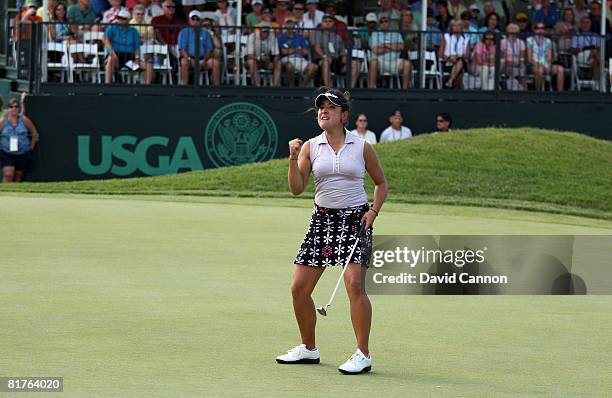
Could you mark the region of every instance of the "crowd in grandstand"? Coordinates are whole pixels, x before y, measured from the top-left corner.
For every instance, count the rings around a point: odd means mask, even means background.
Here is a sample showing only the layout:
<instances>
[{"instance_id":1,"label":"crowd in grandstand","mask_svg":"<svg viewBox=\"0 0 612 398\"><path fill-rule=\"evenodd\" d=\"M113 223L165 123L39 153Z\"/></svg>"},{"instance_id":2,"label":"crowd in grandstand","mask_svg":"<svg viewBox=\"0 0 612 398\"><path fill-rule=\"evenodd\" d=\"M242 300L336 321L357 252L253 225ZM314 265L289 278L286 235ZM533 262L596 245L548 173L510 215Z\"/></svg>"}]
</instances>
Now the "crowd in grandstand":
<instances>
[{"instance_id":1,"label":"crowd in grandstand","mask_svg":"<svg viewBox=\"0 0 612 398\"><path fill-rule=\"evenodd\" d=\"M103 31L105 78L107 83L114 81L116 69L128 67L142 71L142 82L153 82L155 65L162 61L151 54L140 51L144 44L167 44L171 66L180 84L189 84L195 66L203 72L208 84L217 85L230 81L235 64L227 62L237 53L237 43L245 44L241 56L249 80L243 83L258 86L266 83L273 86L311 85L320 84L333 87L336 78L350 74L349 87L362 86L373 88L386 84L407 89L414 85L421 45L436 58L427 58L426 69L435 61L442 72L444 88L463 89L473 76L482 90L494 90L496 74L503 77L506 88L520 90L565 89L570 71L575 63L587 69L597 85L600 70L601 4L596 1L576 0L428 0L423 45L420 39L422 12L421 0L380 0L372 5L372 11L358 16L337 14L340 8L344 13L348 2L332 1L322 4L317 0L243 0L242 15L238 16L235 2L200 0L48 0L49 10L43 10L36 0L27 0L17 19L21 21L41 21L46 11L50 20L49 37L51 41L73 43L82 41L87 31ZM15 40L27 40L29 32L22 26L15 31ZM244 43L236 36L238 21L243 27ZM608 32L612 12L604 22Z\"/></svg>"}]
</instances>

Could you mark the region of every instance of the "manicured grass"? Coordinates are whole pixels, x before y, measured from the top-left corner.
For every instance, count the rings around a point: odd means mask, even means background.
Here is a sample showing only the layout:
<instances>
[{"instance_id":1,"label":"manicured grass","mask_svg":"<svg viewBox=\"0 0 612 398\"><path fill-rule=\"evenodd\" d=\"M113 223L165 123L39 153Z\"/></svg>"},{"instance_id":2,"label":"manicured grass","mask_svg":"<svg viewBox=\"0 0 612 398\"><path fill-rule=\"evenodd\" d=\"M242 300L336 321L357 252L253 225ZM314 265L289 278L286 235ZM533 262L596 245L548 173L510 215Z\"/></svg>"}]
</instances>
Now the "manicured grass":
<instances>
[{"instance_id":1,"label":"manicured grass","mask_svg":"<svg viewBox=\"0 0 612 398\"><path fill-rule=\"evenodd\" d=\"M612 217L612 143L573 133L564 133L528 128L518 129L481 129L455 132L451 134L430 134L403 141L375 146L380 158L390 185L389 200L393 202L464 205L533 210L608 219ZM38 184L0 185L0 190L8 191L119 194L154 194L270 197L289 197L286 180L287 160L275 160L264 163L151 178ZM312 183L305 196L312 196ZM368 181L368 189L371 194L371 185Z\"/></svg>"},{"instance_id":2,"label":"manicured grass","mask_svg":"<svg viewBox=\"0 0 612 398\"><path fill-rule=\"evenodd\" d=\"M355 350L345 293L341 290L328 317L318 322L318 343L323 355L320 366L279 366L273 358L299 342L289 292L293 257L306 228L310 212L308 200L256 199L132 197L2 194L0 234L4 243L0 265L0 326L0 374L9 376L24 375L64 376L65 390L60 397L142 397L345 396L353 394L375 397L604 397L612 388L610 370L612 297L603 296L373 296L374 322L372 337L373 373L358 377L343 377L335 368ZM490 234L521 233L612 234L612 222L558 215L457 207L390 204L376 221L377 234ZM313 294L316 304L326 301L340 270L328 269Z\"/></svg>"}]
</instances>

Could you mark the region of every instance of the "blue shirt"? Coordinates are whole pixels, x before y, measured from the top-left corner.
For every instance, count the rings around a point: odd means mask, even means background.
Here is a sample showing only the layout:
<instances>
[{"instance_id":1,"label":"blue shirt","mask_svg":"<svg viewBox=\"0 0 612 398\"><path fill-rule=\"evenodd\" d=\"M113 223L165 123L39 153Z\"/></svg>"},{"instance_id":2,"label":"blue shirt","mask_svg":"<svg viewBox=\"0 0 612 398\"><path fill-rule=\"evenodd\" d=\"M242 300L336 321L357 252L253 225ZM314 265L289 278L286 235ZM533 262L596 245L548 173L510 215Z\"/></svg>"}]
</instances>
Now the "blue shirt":
<instances>
[{"instance_id":1,"label":"blue shirt","mask_svg":"<svg viewBox=\"0 0 612 398\"><path fill-rule=\"evenodd\" d=\"M543 23L548 28L553 27L560 19L559 11L554 7L550 6L548 10L548 14L546 17L542 9L536 11L533 17L533 21L534 25L539 22Z\"/></svg>"},{"instance_id":2,"label":"blue shirt","mask_svg":"<svg viewBox=\"0 0 612 398\"><path fill-rule=\"evenodd\" d=\"M571 48L582 50L587 47L591 47L600 48L600 37L592 33L579 33L571 38Z\"/></svg>"},{"instance_id":3,"label":"blue shirt","mask_svg":"<svg viewBox=\"0 0 612 398\"><path fill-rule=\"evenodd\" d=\"M30 141L29 136L29 131L25 125L23 116L19 116L16 126L13 126L9 121L6 115L3 120L3 127L0 133L0 149L5 152L19 155L29 152ZM16 136L18 145L17 152L10 152L10 139L12 136Z\"/></svg>"},{"instance_id":4,"label":"blue shirt","mask_svg":"<svg viewBox=\"0 0 612 398\"><path fill-rule=\"evenodd\" d=\"M99 17L101 17L104 11L110 9L110 5L108 1L106 0L90 0L90 9Z\"/></svg>"},{"instance_id":5,"label":"blue shirt","mask_svg":"<svg viewBox=\"0 0 612 398\"><path fill-rule=\"evenodd\" d=\"M308 48L309 46L307 40L301 35L296 33L293 38L290 38L287 33L285 33L278 37L278 44L280 51L284 48Z\"/></svg>"},{"instance_id":6,"label":"blue shirt","mask_svg":"<svg viewBox=\"0 0 612 398\"><path fill-rule=\"evenodd\" d=\"M125 27L122 25L114 24L107 27L105 31L105 35L111 43L113 50L117 53L133 53L140 48L141 43L140 40L140 35L137 30L132 27Z\"/></svg>"},{"instance_id":7,"label":"blue shirt","mask_svg":"<svg viewBox=\"0 0 612 398\"><path fill-rule=\"evenodd\" d=\"M190 57L196 57L196 33L192 27L187 27L182 29L179 33L178 40L178 44L180 50L185 49ZM199 40L200 44L199 55L198 53L200 59L204 58L207 51L211 51L214 49L211 36L205 29L200 29L200 36Z\"/></svg>"}]
</instances>

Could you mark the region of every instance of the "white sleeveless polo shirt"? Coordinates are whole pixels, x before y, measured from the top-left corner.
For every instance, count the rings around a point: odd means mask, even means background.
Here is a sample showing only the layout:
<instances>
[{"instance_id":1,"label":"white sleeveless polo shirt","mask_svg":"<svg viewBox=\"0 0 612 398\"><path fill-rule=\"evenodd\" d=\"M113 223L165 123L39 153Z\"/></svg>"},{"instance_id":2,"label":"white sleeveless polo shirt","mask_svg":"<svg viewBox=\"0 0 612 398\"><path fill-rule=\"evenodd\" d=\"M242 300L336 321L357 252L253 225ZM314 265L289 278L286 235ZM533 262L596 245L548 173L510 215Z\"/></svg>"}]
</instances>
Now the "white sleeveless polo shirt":
<instances>
[{"instance_id":1,"label":"white sleeveless polo shirt","mask_svg":"<svg viewBox=\"0 0 612 398\"><path fill-rule=\"evenodd\" d=\"M325 132L309 140L310 150L310 159L312 167L312 173L315 179L315 202L318 206L336 209L358 206L368 203L368 198L364 186L365 168L364 149L365 141L345 130L345 143L336 154L329 144Z\"/></svg>"}]
</instances>

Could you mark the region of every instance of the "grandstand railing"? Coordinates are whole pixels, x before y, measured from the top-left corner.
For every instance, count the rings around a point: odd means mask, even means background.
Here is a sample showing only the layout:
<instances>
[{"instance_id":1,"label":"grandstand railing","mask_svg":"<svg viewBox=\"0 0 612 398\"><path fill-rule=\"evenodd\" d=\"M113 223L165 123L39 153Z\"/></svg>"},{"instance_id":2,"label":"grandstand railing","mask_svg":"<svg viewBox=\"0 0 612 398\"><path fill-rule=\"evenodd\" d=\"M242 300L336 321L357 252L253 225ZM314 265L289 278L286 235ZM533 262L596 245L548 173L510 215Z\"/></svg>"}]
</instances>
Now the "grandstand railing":
<instances>
[{"instance_id":1,"label":"grandstand railing","mask_svg":"<svg viewBox=\"0 0 612 398\"><path fill-rule=\"evenodd\" d=\"M380 61L375 87L401 91L403 82L402 74L397 72L398 65L406 65L402 60L411 61L410 90L457 90L498 92L511 91L560 91L562 81L565 91L577 91L610 92L610 83L608 61L612 39L594 34L587 39L586 52L575 53L571 50L572 38L564 35L545 34L545 40L550 40L551 63L542 76L528 63L527 54L517 56L515 66L503 43L508 37L506 33L463 32L461 37L469 43L470 55L459 61L452 58L454 50L448 51L449 44L457 46L457 39L446 44L445 34L440 32L390 31L401 35L404 45L403 50ZM154 69L153 85L166 86L210 87L215 83L208 63L202 64L196 62L190 69L187 82L181 82L179 50L175 44L167 44L159 40L161 30L190 28L186 25L128 25L137 30L142 40L141 51L137 51L130 69L123 64L113 75L110 84L105 84L106 77L105 62L108 52L101 38L110 24L68 25L69 33L62 38L54 30L59 29L57 22L27 24L19 23L16 29L6 23L1 49L5 51L7 65L16 67L18 79L27 80L32 91L43 92L50 86L75 84L97 86L146 85L146 69L151 65ZM212 56L220 65L220 86L254 86L254 81L247 63L246 53L250 34L257 46L262 45L260 30L246 27L216 27L206 30L219 40ZM366 35L364 30L351 28L333 33L345 36L346 60L344 69L332 65L331 85L348 88L354 73L358 73L356 88L368 88L368 74L376 55L364 47L359 35ZM274 84L274 70L258 68L262 84L270 86ZM300 73L292 82L288 82L286 73L281 70L281 86L300 85ZM316 64L318 58L311 45L303 62ZM535 36L532 32L529 36L518 34L523 44L513 47L527 50L527 40L534 40ZM479 44L479 56L474 56L476 47L486 35L493 35L494 43L489 45ZM322 30L297 28L296 32L311 38ZM323 84L320 64L316 79L310 81L309 86ZM199 34L195 34L195 59L200 59ZM270 34L277 37L287 29L272 27ZM454 67L462 72L450 83ZM593 67L599 53L603 68ZM354 72L350 66L354 61L360 65ZM445 42L446 51L440 50L441 42ZM97 54L85 51L95 47ZM204 27L195 27L197 32L204 31ZM386 65L380 71L381 62ZM260 67L262 59L257 59Z\"/></svg>"}]
</instances>

